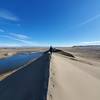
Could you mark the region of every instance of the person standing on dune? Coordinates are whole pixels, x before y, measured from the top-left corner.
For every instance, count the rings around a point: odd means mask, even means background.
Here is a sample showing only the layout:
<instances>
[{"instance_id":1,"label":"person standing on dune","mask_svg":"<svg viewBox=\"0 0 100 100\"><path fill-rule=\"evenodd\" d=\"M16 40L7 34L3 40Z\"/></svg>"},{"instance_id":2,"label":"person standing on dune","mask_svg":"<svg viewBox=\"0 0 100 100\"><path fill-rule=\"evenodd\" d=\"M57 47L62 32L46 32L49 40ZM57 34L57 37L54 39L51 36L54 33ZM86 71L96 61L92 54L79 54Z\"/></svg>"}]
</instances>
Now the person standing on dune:
<instances>
[{"instance_id":1,"label":"person standing on dune","mask_svg":"<svg viewBox=\"0 0 100 100\"><path fill-rule=\"evenodd\" d=\"M53 50L52 46L50 46L49 51L52 55Z\"/></svg>"}]
</instances>

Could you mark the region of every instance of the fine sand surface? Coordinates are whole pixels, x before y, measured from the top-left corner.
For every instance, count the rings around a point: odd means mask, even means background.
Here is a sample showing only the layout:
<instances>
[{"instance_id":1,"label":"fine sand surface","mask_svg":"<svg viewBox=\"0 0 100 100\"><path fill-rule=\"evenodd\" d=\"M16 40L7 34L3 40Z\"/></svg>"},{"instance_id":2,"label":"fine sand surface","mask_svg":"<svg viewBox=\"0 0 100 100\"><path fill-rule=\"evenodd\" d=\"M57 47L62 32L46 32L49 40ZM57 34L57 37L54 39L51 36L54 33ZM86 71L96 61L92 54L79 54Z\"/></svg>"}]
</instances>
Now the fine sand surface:
<instances>
[{"instance_id":1,"label":"fine sand surface","mask_svg":"<svg viewBox=\"0 0 100 100\"><path fill-rule=\"evenodd\" d=\"M48 85L49 71L49 63L50 58L49 54L45 54L39 58L38 59L27 66L17 71L6 78L0 82L0 100L46 100L47 90Z\"/></svg>"},{"instance_id":2,"label":"fine sand surface","mask_svg":"<svg viewBox=\"0 0 100 100\"><path fill-rule=\"evenodd\" d=\"M100 66L99 57L97 60L91 59L84 57L75 55L75 59L74 57L70 57L57 53L53 53L51 56L51 61L50 58L50 54L47 52L45 52L41 57L30 63L26 66L21 68L8 76L9 73L5 74L5 77L7 74L7 77L0 82L0 100L100 100ZM49 81L49 86L48 84ZM49 74L50 72L50 76Z\"/></svg>"},{"instance_id":3,"label":"fine sand surface","mask_svg":"<svg viewBox=\"0 0 100 100\"><path fill-rule=\"evenodd\" d=\"M47 100L100 100L100 65L98 63L91 60L91 62L88 62L87 59L82 59L78 58L74 59L69 58L66 56L62 56L64 55L54 53L52 56L51 60L50 69L50 75L49 82L48 93Z\"/></svg>"}]
</instances>

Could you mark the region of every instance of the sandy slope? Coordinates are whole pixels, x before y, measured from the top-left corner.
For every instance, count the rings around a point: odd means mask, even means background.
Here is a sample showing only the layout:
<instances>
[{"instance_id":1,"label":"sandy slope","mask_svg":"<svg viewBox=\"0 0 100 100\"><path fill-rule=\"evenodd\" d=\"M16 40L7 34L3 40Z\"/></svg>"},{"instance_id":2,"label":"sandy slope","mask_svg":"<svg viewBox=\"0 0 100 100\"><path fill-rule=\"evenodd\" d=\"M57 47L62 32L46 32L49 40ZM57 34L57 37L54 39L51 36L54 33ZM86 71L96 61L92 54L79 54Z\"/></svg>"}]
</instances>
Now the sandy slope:
<instances>
[{"instance_id":1,"label":"sandy slope","mask_svg":"<svg viewBox=\"0 0 100 100\"><path fill-rule=\"evenodd\" d=\"M96 63L92 63L92 60L91 63L86 63L86 61L76 61L63 56L59 54L54 54L52 55L51 64L51 68L49 84L48 94L47 99L50 100L100 100L100 66L96 65Z\"/></svg>"},{"instance_id":2,"label":"sandy slope","mask_svg":"<svg viewBox=\"0 0 100 100\"><path fill-rule=\"evenodd\" d=\"M27 66L22 68L9 76L0 82L0 100L45 100L47 93L48 82L49 72L49 54L45 54L33 62L31 63Z\"/></svg>"}]
</instances>

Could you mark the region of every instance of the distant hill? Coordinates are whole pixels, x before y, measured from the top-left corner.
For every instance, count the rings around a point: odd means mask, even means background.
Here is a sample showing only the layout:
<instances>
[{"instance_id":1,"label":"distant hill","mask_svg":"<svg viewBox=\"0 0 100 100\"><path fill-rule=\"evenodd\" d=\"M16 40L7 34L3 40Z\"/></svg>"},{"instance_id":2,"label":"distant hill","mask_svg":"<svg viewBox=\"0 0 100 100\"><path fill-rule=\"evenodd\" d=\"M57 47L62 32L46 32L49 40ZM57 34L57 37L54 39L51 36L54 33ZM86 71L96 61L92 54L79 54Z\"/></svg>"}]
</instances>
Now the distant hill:
<instances>
[{"instance_id":1,"label":"distant hill","mask_svg":"<svg viewBox=\"0 0 100 100\"><path fill-rule=\"evenodd\" d=\"M72 46L72 48L78 48L76 47L81 48L100 48L100 45L87 45L83 46Z\"/></svg>"}]
</instances>

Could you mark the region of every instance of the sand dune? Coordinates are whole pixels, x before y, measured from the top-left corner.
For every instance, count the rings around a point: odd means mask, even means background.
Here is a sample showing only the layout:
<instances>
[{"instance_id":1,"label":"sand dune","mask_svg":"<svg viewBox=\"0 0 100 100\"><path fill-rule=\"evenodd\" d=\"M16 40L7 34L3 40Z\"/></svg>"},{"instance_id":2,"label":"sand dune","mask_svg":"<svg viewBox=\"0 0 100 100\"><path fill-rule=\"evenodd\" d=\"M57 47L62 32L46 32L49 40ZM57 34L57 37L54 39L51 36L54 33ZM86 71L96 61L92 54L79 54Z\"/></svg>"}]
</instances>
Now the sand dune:
<instances>
[{"instance_id":1,"label":"sand dune","mask_svg":"<svg viewBox=\"0 0 100 100\"><path fill-rule=\"evenodd\" d=\"M63 56L59 54L53 54L51 60L50 78L49 82L49 86L47 100L100 100L100 66L96 65L96 63L92 63L92 61L88 63L85 63L88 61L77 60L73 60L67 57Z\"/></svg>"},{"instance_id":2,"label":"sand dune","mask_svg":"<svg viewBox=\"0 0 100 100\"><path fill-rule=\"evenodd\" d=\"M88 59L75 56L76 57L70 57L57 53L53 53L51 57L51 61L49 58L50 58L49 53L43 53L45 54L27 66L23 68L22 68L9 76L0 82L0 100L44 100L48 99L46 100L100 100L100 62L90 59L92 60L88 60ZM49 81L49 86L48 83L48 79ZM50 71L50 76L49 74ZM47 92L48 89L48 94ZM50 66L49 64L50 62Z\"/></svg>"},{"instance_id":3,"label":"sand dune","mask_svg":"<svg viewBox=\"0 0 100 100\"><path fill-rule=\"evenodd\" d=\"M48 83L49 71L49 54L45 54L39 58L35 61L31 63L27 66L17 71L6 78L0 82L0 100L45 100L47 92Z\"/></svg>"}]
</instances>

